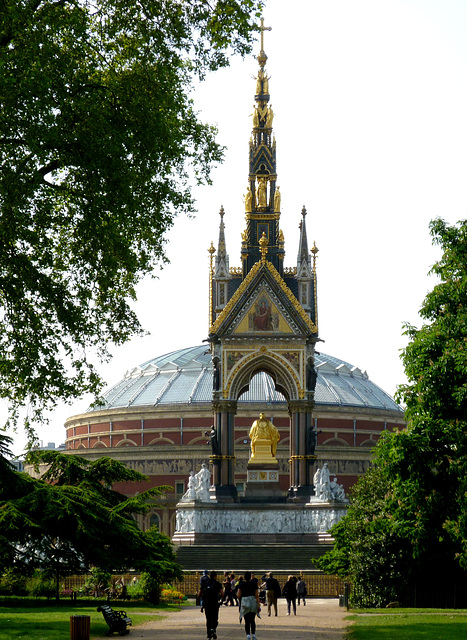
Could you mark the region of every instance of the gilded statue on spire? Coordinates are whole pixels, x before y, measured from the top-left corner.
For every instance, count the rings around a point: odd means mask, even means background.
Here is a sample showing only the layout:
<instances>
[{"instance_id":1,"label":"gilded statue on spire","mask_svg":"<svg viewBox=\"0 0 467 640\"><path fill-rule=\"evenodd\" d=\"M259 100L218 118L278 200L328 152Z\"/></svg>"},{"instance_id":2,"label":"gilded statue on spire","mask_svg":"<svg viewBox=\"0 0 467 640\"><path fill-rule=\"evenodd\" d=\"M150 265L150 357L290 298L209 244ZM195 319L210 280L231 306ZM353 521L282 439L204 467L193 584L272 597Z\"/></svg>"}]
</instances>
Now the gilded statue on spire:
<instances>
[{"instance_id":1,"label":"gilded statue on spire","mask_svg":"<svg viewBox=\"0 0 467 640\"><path fill-rule=\"evenodd\" d=\"M267 208L267 181L265 177L258 177L258 184L256 196L257 202L257 206Z\"/></svg>"},{"instance_id":2,"label":"gilded statue on spire","mask_svg":"<svg viewBox=\"0 0 467 640\"><path fill-rule=\"evenodd\" d=\"M249 184L246 194L245 194L244 198L245 208L245 212L251 212L252 210L252 192Z\"/></svg>"},{"instance_id":3,"label":"gilded statue on spire","mask_svg":"<svg viewBox=\"0 0 467 640\"><path fill-rule=\"evenodd\" d=\"M275 189L274 198L274 212L280 212L281 208L281 197L280 188L278 185Z\"/></svg>"},{"instance_id":4,"label":"gilded statue on spire","mask_svg":"<svg viewBox=\"0 0 467 640\"><path fill-rule=\"evenodd\" d=\"M256 95L260 95L262 92L261 74L261 70L260 73L258 75L256 82Z\"/></svg>"},{"instance_id":5,"label":"gilded statue on spire","mask_svg":"<svg viewBox=\"0 0 467 640\"><path fill-rule=\"evenodd\" d=\"M271 106L267 109L266 120L266 125L264 125L268 128L272 128L272 126L274 115L272 108L272 106Z\"/></svg>"},{"instance_id":6,"label":"gilded statue on spire","mask_svg":"<svg viewBox=\"0 0 467 640\"><path fill-rule=\"evenodd\" d=\"M253 126L254 128L258 128L259 126L259 115L257 107L255 105L254 110L252 116L253 114Z\"/></svg>"},{"instance_id":7,"label":"gilded statue on spire","mask_svg":"<svg viewBox=\"0 0 467 640\"><path fill-rule=\"evenodd\" d=\"M269 80L270 78L262 68L259 69L258 75L256 79L256 95L269 95Z\"/></svg>"}]
</instances>

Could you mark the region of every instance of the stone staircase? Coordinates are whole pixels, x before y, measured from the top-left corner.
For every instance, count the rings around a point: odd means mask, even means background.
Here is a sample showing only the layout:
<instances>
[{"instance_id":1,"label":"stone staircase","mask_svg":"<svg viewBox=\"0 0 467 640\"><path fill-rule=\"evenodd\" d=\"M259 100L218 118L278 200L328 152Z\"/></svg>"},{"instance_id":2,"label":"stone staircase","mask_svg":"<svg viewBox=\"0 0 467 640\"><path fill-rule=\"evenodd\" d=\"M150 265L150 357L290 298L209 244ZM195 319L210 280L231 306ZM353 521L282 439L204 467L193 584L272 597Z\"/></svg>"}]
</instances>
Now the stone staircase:
<instances>
[{"instance_id":1,"label":"stone staircase","mask_svg":"<svg viewBox=\"0 0 467 640\"><path fill-rule=\"evenodd\" d=\"M177 560L183 567L185 571L196 571L201 572L205 569L221 572L228 570L238 574L248 570L252 571L260 575L267 571L298 573L302 571L318 571L315 560L332 548L332 543L330 539L325 539L319 544L308 545L266 544L250 544L192 545L180 546L177 550Z\"/></svg>"}]
</instances>

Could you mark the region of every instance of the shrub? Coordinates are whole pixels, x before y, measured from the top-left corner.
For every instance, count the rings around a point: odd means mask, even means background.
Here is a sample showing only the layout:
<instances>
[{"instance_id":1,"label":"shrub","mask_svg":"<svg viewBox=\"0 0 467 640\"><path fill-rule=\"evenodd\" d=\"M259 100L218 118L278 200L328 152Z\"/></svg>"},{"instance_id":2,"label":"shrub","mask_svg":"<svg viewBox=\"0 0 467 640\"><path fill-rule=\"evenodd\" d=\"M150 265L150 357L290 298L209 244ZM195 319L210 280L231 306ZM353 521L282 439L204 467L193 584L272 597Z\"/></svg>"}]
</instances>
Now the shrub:
<instances>
[{"instance_id":1,"label":"shrub","mask_svg":"<svg viewBox=\"0 0 467 640\"><path fill-rule=\"evenodd\" d=\"M160 603L161 585L159 581L153 576L149 572L145 572L141 574L140 582L142 590L145 600L152 604L157 605Z\"/></svg>"},{"instance_id":2,"label":"shrub","mask_svg":"<svg viewBox=\"0 0 467 640\"><path fill-rule=\"evenodd\" d=\"M82 591L85 595L93 595L97 597L102 597L107 589L109 588L111 579L111 573L108 572L97 567L93 567L90 572L90 575L83 586Z\"/></svg>"},{"instance_id":3,"label":"shrub","mask_svg":"<svg viewBox=\"0 0 467 640\"><path fill-rule=\"evenodd\" d=\"M15 569L9 568L3 574L0 581L0 594L5 595L24 596L28 594L27 585L27 577L22 573L15 571Z\"/></svg>"},{"instance_id":4,"label":"shrub","mask_svg":"<svg viewBox=\"0 0 467 640\"><path fill-rule=\"evenodd\" d=\"M36 598L40 597L53 598L55 595L55 583L53 579L52 579L41 571L36 571L30 580L28 581L27 588L30 595Z\"/></svg>"}]
</instances>

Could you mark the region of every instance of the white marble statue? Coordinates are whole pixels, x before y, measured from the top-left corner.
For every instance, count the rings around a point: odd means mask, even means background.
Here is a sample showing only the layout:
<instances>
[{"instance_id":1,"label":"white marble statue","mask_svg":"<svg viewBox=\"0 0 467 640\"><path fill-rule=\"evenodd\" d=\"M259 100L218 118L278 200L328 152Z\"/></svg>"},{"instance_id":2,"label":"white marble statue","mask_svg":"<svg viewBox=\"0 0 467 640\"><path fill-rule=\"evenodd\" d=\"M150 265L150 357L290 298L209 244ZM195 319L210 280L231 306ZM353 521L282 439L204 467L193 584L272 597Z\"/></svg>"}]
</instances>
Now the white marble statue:
<instances>
[{"instance_id":1,"label":"white marble statue","mask_svg":"<svg viewBox=\"0 0 467 640\"><path fill-rule=\"evenodd\" d=\"M329 468L327 463L324 463L323 467L320 474L320 499L327 501L331 499L330 476Z\"/></svg>"},{"instance_id":2,"label":"white marble statue","mask_svg":"<svg viewBox=\"0 0 467 640\"><path fill-rule=\"evenodd\" d=\"M196 481L196 485L195 490L197 499L203 502L209 502L210 500L209 490L210 486L210 480L211 474L205 463L203 463L199 472L195 475Z\"/></svg>"},{"instance_id":3,"label":"white marble statue","mask_svg":"<svg viewBox=\"0 0 467 640\"><path fill-rule=\"evenodd\" d=\"M334 477L330 484L332 496L335 501L345 502L346 500L345 492L344 488L342 484L338 484L337 479L337 477Z\"/></svg>"},{"instance_id":4,"label":"white marble statue","mask_svg":"<svg viewBox=\"0 0 467 640\"><path fill-rule=\"evenodd\" d=\"M324 464L322 469L317 469L313 477L313 481L315 488L315 496L309 499L313 501L334 502L348 502L346 497L344 488L342 484L338 484L336 475L331 479L327 463Z\"/></svg>"},{"instance_id":5,"label":"white marble statue","mask_svg":"<svg viewBox=\"0 0 467 640\"><path fill-rule=\"evenodd\" d=\"M188 482L188 486L187 490L181 499L181 502L188 502L196 500L196 485L197 481L195 475L194 477L193 471L190 471Z\"/></svg>"},{"instance_id":6,"label":"white marble statue","mask_svg":"<svg viewBox=\"0 0 467 640\"><path fill-rule=\"evenodd\" d=\"M319 498L320 484L320 480L321 470L317 469L315 473L313 478L313 482L315 489L315 494L316 498Z\"/></svg>"}]
</instances>

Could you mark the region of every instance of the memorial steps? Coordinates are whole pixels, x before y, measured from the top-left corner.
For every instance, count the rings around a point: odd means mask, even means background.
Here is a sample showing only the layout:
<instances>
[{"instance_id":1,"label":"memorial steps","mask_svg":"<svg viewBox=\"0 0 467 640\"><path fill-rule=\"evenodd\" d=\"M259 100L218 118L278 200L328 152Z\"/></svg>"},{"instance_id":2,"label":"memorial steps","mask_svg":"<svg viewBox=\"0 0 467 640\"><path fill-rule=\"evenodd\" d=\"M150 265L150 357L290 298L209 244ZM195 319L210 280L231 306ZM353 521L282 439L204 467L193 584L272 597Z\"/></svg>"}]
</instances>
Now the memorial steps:
<instances>
[{"instance_id":1,"label":"memorial steps","mask_svg":"<svg viewBox=\"0 0 467 640\"><path fill-rule=\"evenodd\" d=\"M196 571L201 572L205 569L214 570L221 572L228 570L238 574L248 570L255 572L261 575L266 571L297 573L301 571L318 571L315 560L331 549L332 540L323 536L323 540L320 544L308 545L288 545L284 544L252 545L233 544L215 545L192 545L182 546L177 549L177 560L183 567L185 571Z\"/></svg>"}]
</instances>

